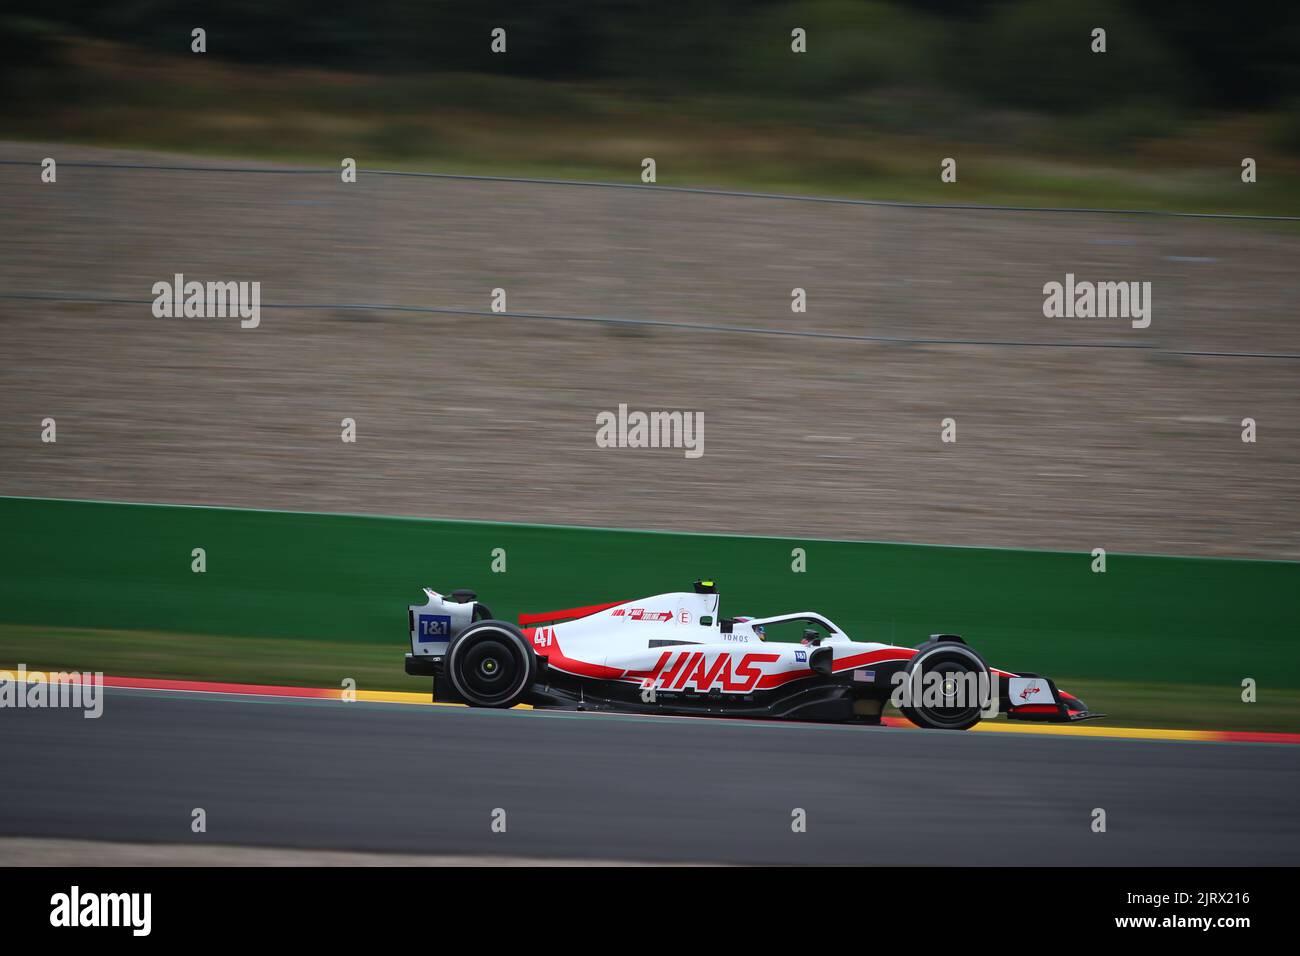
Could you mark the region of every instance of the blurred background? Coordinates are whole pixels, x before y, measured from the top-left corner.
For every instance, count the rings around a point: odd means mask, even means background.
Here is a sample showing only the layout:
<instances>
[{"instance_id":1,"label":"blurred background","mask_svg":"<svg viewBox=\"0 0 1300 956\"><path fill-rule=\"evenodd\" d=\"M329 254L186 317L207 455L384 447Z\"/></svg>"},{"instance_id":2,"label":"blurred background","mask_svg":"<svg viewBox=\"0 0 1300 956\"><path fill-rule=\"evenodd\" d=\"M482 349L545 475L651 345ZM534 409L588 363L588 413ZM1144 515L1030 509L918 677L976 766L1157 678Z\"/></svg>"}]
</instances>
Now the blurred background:
<instances>
[{"instance_id":1,"label":"blurred background","mask_svg":"<svg viewBox=\"0 0 1300 956\"><path fill-rule=\"evenodd\" d=\"M205 11L183 2L74 3L0 15L4 125L0 278L9 359L0 382L8 493L994 545L1271 557L1300 557L1295 360L1268 356L1299 354L1296 223L816 204L700 194L368 175L345 187L336 172L345 155L363 168L639 183L643 157L657 159L658 184L881 199L1285 215L1300 213L1300 13L1291 8L1256 17L1165 2L699 3L667 15L659 3L230 3ZM254 335L216 323L160 325L145 308L152 283L176 274L261 281L268 314ZM592 443L595 413L619 405L705 411L706 456L607 454ZM1153 325L1042 318L1042 286L1069 273L1084 279L1153 282ZM89 414L57 460L26 439L32 417ZM508 310L598 321L513 320L484 314L492 289L506 289ZM357 446L318 445L345 415L363 424ZM57 187L42 187L30 165L51 154L65 164ZM223 171L233 167L322 170L283 176ZM940 419L958 419L958 443L938 442ZM1261 423L1257 445L1238 440L1245 416ZM957 183L939 181L942 158L958 160ZM207 30L207 54L190 53L193 27ZM1090 53L1093 27L1107 29L1107 53ZM507 53L490 52L493 27L507 29ZM793 28L807 30L808 53L790 52ZM791 313L793 288L807 290L808 312ZM1258 161L1258 182L1240 181L1245 156Z\"/></svg>"},{"instance_id":2,"label":"blurred background","mask_svg":"<svg viewBox=\"0 0 1300 956\"><path fill-rule=\"evenodd\" d=\"M7 135L218 154L318 160L344 155L454 169L630 177L644 154L657 157L664 181L733 183L889 197L953 196L938 183L937 161L960 148L962 200L1053 200L1163 208L1296 210L1296 155L1300 148L1300 13L1289 6L1220 8L1165 0L1077 3L1066 0L926 0L907 3L704 0L669 11L650 0L514 3L383 0L362 4L289 0L202 5L165 0L113 3L71 1L0 14L0 37L9 53L0 67ZM1255 156L1265 172L1251 190L1236 189L1242 156ZM796 26L808 31L808 53L792 55L790 33ZM190 54L190 30L207 29L207 54ZM491 53L490 31L507 29L507 54ZM1092 29L1107 30L1107 53L1090 52Z\"/></svg>"}]
</instances>

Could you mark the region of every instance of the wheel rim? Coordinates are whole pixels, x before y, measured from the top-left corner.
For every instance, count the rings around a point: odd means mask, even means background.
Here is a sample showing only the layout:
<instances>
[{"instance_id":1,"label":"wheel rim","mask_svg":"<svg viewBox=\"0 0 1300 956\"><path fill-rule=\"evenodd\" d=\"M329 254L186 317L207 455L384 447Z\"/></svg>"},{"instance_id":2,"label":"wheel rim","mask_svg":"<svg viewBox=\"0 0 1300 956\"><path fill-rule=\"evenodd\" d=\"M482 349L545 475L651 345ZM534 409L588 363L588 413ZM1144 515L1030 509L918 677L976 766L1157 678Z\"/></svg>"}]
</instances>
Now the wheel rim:
<instances>
[{"instance_id":1,"label":"wheel rim","mask_svg":"<svg viewBox=\"0 0 1300 956\"><path fill-rule=\"evenodd\" d=\"M486 700L503 697L511 690L518 673L518 667L511 650L498 640L487 639L474 643L465 653L462 672L467 687L476 695Z\"/></svg>"},{"instance_id":2,"label":"wheel rim","mask_svg":"<svg viewBox=\"0 0 1300 956\"><path fill-rule=\"evenodd\" d=\"M527 663L509 636L493 629L470 638L468 643L453 648L453 659L450 663L453 681L459 691L470 703L481 706L496 706L510 701L520 690L527 677L526 671Z\"/></svg>"},{"instance_id":3,"label":"wheel rim","mask_svg":"<svg viewBox=\"0 0 1300 956\"><path fill-rule=\"evenodd\" d=\"M925 674L936 673L940 675L938 693L941 703L937 706L922 705L919 709L930 722L939 727L961 727L978 718L981 711L978 680L979 672L959 661L947 660L926 668Z\"/></svg>"}]
</instances>

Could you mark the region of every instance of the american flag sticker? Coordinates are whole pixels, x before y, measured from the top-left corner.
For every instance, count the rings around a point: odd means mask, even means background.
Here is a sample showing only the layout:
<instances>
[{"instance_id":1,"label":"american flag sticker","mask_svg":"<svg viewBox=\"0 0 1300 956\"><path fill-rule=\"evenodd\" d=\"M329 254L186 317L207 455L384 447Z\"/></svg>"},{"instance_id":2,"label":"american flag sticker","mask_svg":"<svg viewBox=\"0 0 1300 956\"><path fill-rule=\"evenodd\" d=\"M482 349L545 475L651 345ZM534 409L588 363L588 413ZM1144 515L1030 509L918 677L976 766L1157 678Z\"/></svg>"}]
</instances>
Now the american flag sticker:
<instances>
[{"instance_id":1,"label":"american flag sticker","mask_svg":"<svg viewBox=\"0 0 1300 956\"><path fill-rule=\"evenodd\" d=\"M864 670L860 669L853 672L853 680L857 682L874 682L875 678L875 670Z\"/></svg>"}]
</instances>

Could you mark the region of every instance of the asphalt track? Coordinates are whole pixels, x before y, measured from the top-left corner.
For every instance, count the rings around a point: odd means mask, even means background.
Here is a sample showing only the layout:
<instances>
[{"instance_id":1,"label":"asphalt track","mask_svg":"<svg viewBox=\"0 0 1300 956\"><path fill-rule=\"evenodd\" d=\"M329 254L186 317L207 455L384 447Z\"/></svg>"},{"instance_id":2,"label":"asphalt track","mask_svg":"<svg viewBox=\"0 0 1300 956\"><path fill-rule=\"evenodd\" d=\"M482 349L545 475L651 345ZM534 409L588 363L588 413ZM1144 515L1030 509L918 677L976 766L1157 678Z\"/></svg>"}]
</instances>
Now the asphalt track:
<instances>
[{"instance_id":1,"label":"asphalt track","mask_svg":"<svg viewBox=\"0 0 1300 956\"><path fill-rule=\"evenodd\" d=\"M0 711L0 749L8 764L0 794L0 836L51 837L138 843L217 844L440 855L682 862L887 864L1092 865L1294 865L1300 862L1300 751L1289 745L1129 740L1088 737L923 732L898 728L847 728L779 723L467 709L313 699L262 698L110 688L101 719L88 720L75 710ZM207 811L208 833L191 833L191 812L198 806ZM792 832L793 809L806 810L807 832ZM1106 811L1106 833L1092 831L1094 807ZM506 811L506 832L492 832L493 811Z\"/></svg>"}]
</instances>

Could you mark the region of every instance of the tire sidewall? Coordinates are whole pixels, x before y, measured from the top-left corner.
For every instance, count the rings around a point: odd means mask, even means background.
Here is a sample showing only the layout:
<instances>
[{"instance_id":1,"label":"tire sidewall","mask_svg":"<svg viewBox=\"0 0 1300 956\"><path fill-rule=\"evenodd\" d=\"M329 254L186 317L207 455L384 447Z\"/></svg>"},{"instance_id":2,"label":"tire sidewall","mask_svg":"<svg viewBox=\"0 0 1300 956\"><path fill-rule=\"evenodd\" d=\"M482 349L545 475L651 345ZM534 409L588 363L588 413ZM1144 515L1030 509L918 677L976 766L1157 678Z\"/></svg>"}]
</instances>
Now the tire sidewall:
<instances>
[{"instance_id":1,"label":"tire sidewall","mask_svg":"<svg viewBox=\"0 0 1300 956\"><path fill-rule=\"evenodd\" d=\"M537 668L535 655L520 629L512 623L496 620L486 620L472 624L454 639L448 649L445 672L455 692L472 707L509 708L519 703L533 683L536 676ZM458 676L458 663L477 640L488 635L516 652L521 666L520 678L512 687L511 693L497 702L482 702L474 692L467 690Z\"/></svg>"},{"instance_id":2,"label":"tire sidewall","mask_svg":"<svg viewBox=\"0 0 1300 956\"><path fill-rule=\"evenodd\" d=\"M985 674L994 695L998 693L997 686L993 681L992 671L982 657L965 643L942 642L923 647L909 663L905 671L909 682L916 670L923 669L928 661L934 658L955 657L963 658L976 672ZM974 718L964 723L949 725L933 721L926 713L928 708L921 706L899 708L904 716L919 727L927 729L954 730L966 730L980 722L982 708L977 708Z\"/></svg>"}]
</instances>

